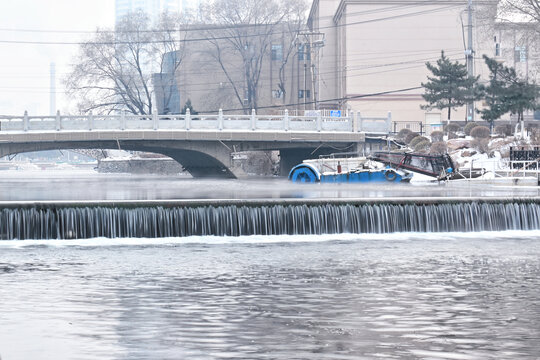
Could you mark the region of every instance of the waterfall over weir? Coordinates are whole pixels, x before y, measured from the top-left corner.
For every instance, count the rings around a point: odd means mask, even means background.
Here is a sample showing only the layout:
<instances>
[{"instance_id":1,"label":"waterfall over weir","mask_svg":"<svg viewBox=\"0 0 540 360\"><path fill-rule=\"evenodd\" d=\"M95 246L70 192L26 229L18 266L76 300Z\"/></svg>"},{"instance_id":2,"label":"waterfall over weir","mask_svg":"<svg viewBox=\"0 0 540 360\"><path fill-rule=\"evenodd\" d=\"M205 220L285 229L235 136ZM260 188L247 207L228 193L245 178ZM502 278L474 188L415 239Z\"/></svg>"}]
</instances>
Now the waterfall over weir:
<instances>
[{"instance_id":1,"label":"waterfall over weir","mask_svg":"<svg viewBox=\"0 0 540 360\"><path fill-rule=\"evenodd\" d=\"M531 230L540 229L540 203L531 201L470 201L462 202L445 200L417 203L410 200L392 201L331 202L309 201L303 204L296 202L233 202L229 204L218 201L213 205L203 203L182 205L167 204L115 206L94 204L86 205L47 204L0 207L0 239L76 239L100 237L115 238L138 238L179 237L198 235L233 236L248 235L367 233L480 231Z\"/></svg>"}]
</instances>

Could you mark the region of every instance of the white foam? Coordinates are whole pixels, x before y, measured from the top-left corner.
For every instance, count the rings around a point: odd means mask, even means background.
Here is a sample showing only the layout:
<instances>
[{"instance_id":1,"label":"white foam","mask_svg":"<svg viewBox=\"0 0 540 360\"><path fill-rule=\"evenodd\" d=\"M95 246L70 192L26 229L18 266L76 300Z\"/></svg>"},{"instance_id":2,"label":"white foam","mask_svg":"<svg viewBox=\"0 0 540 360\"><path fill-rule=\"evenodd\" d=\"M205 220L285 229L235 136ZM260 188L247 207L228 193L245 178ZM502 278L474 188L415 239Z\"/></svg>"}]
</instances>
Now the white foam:
<instances>
[{"instance_id":1,"label":"white foam","mask_svg":"<svg viewBox=\"0 0 540 360\"><path fill-rule=\"evenodd\" d=\"M0 248L22 248L36 246L59 247L98 247L121 246L155 246L170 245L197 244L219 245L226 244L262 244L285 243L314 243L336 241L405 241L426 240L441 241L482 240L533 240L540 239L540 230L512 230L506 231L466 232L424 233L407 232L386 234L334 234L312 235L257 235L233 237L229 236L200 236L157 238L100 238L69 240L8 240L0 241Z\"/></svg>"}]
</instances>

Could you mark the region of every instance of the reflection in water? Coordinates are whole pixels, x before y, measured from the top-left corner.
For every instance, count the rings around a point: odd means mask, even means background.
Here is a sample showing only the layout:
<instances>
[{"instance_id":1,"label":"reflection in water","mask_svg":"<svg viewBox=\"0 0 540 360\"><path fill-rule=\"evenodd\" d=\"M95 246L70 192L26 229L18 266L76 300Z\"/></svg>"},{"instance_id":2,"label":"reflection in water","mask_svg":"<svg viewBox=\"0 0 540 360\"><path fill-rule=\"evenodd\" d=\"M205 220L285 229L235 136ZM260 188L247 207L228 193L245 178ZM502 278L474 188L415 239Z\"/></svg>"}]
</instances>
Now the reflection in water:
<instances>
[{"instance_id":1,"label":"reflection in water","mask_svg":"<svg viewBox=\"0 0 540 360\"><path fill-rule=\"evenodd\" d=\"M99 238L90 246L19 246L21 242L3 242L0 270L0 287L3 300L0 304L0 354L6 359L50 358L59 359L225 359L354 359L393 358L397 359L440 358L444 359L535 358L540 351L540 309L537 305L540 286L540 233L527 231L511 233L448 234L395 234L377 238L348 236L346 241L314 242L309 238L281 237L281 243L265 243L265 238L197 238L198 244L175 243L154 245L150 239L138 246L99 246Z\"/></svg>"},{"instance_id":2,"label":"reflection in water","mask_svg":"<svg viewBox=\"0 0 540 360\"><path fill-rule=\"evenodd\" d=\"M389 184L383 183L365 184L294 184L283 178L260 178L244 180L214 180L185 178L180 176L122 175L113 174L39 173L26 174L10 173L0 177L0 201L49 200L150 200L171 199L286 198L340 198L371 197L450 196L472 197L481 196L498 196L502 197L513 196L540 196L540 187L510 186L488 186L481 184L422 182L407 184Z\"/></svg>"}]
</instances>

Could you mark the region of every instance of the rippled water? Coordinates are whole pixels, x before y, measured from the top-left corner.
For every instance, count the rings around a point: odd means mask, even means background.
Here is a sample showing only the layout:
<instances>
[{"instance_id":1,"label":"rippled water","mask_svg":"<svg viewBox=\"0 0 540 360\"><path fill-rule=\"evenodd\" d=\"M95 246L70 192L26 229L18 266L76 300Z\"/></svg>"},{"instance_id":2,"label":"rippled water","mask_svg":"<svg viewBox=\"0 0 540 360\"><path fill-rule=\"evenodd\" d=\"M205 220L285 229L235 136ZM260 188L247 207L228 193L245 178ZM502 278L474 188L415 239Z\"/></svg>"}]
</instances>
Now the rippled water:
<instances>
[{"instance_id":1,"label":"rippled water","mask_svg":"<svg viewBox=\"0 0 540 360\"><path fill-rule=\"evenodd\" d=\"M536 359L540 351L540 231L525 232L420 234L244 237L237 238L207 237L149 240L125 239L98 239L71 241L0 241L0 354L3 360L32 359L371 359L379 358L412 359Z\"/></svg>"},{"instance_id":2,"label":"rippled water","mask_svg":"<svg viewBox=\"0 0 540 360\"><path fill-rule=\"evenodd\" d=\"M193 179L180 176L165 176L114 174L90 174L82 172L16 172L0 174L0 201L86 200L140 200L183 199L232 199L267 198L322 198L393 197L427 196L434 197L475 197L479 196L496 197L517 197L540 196L540 186L491 186L484 184L469 184L461 182L438 183L425 181L408 184L383 184L379 183L369 184L362 183L350 184L294 184L283 178L257 178L242 180Z\"/></svg>"}]
</instances>

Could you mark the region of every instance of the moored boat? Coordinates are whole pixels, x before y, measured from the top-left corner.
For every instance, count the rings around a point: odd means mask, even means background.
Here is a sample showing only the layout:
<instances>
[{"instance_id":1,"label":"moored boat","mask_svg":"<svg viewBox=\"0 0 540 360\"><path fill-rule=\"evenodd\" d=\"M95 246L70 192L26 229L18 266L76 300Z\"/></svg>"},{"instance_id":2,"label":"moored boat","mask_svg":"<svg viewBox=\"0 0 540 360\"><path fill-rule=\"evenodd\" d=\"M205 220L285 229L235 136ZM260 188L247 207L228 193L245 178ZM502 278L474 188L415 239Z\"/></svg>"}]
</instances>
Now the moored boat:
<instances>
[{"instance_id":1,"label":"moored boat","mask_svg":"<svg viewBox=\"0 0 540 360\"><path fill-rule=\"evenodd\" d=\"M334 154L329 156L325 156L314 160L306 160L291 169L288 177L292 182L307 183L354 183L377 182L407 182L411 180L413 173L402 169L397 169L369 159L365 157L346 157L340 154Z\"/></svg>"}]
</instances>

